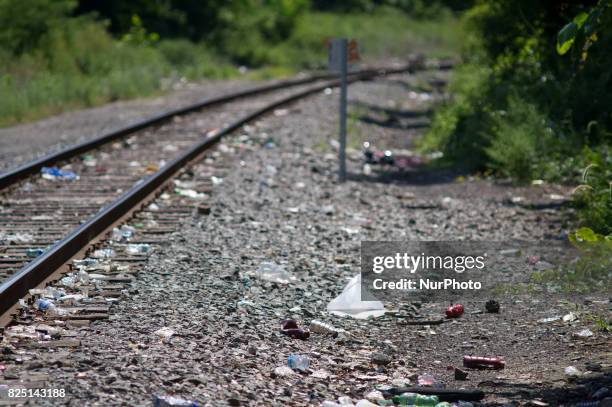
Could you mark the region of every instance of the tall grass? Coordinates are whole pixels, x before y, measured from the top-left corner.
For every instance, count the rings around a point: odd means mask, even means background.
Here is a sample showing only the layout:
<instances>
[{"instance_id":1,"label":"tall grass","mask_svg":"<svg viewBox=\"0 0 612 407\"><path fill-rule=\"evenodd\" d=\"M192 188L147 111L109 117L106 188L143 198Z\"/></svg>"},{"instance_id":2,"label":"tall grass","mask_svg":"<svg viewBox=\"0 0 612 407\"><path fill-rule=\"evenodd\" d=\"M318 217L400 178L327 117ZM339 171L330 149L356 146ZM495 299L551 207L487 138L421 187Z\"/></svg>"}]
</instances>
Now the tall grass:
<instances>
[{"instance_id":1,"label":"tall grass","mask_svg":"<svg viewBox=\"0 0 612 407\"><path fill-rule=\"evenodd\" d=\"M238 70L230 61L245 61L256 68L249 77L256 79L287 76L298 70L325 67L326 55L325 39L337 36L356 38L360 41L362 53L369 60L393 56L401 57L409 53L424 52L432 56L455 55L460 45L459 26L457 20L450 15L442 14L438 21L412 20L398 10L382 9L373 14L306 13L300 16L291 34L283 41L270 44L262 36L248 42L249 52L236 48L221 56L216 48L179 39L172 40L150 41L143 27L138 25L133 31L140 35L125 36L123 40L114 39L107 31L105 25L90 18L65 18L59 23L51 25L31 49L16 56L0 47L0 107L0 126L5 126L50 115L76 108L93 106L112 101L156 94L164 91L173 83L181 79L224 78L239 75Z\"/></svg>"}]
</instances>

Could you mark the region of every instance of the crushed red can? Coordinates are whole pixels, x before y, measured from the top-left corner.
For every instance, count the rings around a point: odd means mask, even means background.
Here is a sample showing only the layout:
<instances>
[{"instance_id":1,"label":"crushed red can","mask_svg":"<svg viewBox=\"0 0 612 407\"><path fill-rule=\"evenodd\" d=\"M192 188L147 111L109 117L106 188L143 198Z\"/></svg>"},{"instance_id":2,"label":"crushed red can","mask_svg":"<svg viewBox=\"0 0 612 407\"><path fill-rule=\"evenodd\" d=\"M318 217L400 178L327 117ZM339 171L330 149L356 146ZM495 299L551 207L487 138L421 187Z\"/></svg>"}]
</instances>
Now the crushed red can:
<instances>
[{"instance_id":1,"label":"crushed red can","mask_svg":"<svg viewBox=\"0 0 612 407\"><path fill-rule=\"evenodd\" d=\"M300 339L304 340L309 338L310 334L310 332L302 329L300 328L292 328L290 329L282 329L281 332L285 335L289 336L296 339Z\"/></svg>"},{"instance_id":2,"label":"crushed red can","mask_svg":"<svg viewBox=\"0 0 612 407\"><path fill-rule=\"evenodd\" d=\"M463 363L464 367L476 369L490 369L497 370L504 369L505 365L505 361L498 357L492 357L470 356L466 355L463 359Z\"/></svg>"},{"instance_id":3,"label":"crushed red can","mask_svg":"<svg viewBox=\"0 0 612 407\"><path fill-rule=\"evenodd\" d=\"M309 338L310 332L299 327L297 322L293 319L286 319L281 322L281 333L291 337L297 339L305 340Z\"/></svg>"},{"instance_id":4,"label":"crushed red can","mask_svg":"<svg viewBox=\"0 0 612 407\"><path fill-rule=\"evenodd\" d=\"M456 318L461 316L464 312L464 307L460 304L456 304L449 306L446 310L446 314L447 318Z\"/></svg>"},{"instance_id":5,"label":"crushed red can","mask_svg":"<svg viewBox=\"0 0 612 407\"><path fill-rule=\"evenodd\" d=\"M293 319L286 319L282 321L281 322L281 328L284 329L298 329L299 327L297 323L298 322Z\"/></svg>"}]
</instances>

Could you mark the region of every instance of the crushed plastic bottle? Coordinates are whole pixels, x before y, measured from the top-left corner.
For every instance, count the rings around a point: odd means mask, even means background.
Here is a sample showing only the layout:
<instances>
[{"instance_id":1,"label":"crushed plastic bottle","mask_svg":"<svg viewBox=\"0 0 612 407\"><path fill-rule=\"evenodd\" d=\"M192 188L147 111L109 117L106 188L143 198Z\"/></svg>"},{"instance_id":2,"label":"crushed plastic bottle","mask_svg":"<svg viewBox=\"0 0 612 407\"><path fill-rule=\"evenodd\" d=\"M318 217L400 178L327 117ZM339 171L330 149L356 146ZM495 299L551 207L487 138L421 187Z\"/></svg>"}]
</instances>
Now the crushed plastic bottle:
<instances>
[{"instance_id":1,"label":"crushed plastic bottle","mask_svg":"<svg viewBox=\"0 0 612 407\"><path fill-rule=\"evenodd\" d=\"M64 316L69 313L66 309L58 307L52 302L44 299L38 299L36 302L36 308L41 311L51 316Z\"/></svg>"},{"instance_id":2,"label":"crushed plastic bottle","mask_svg":"<svg viewBox=\"0 0 612 407\"><path fill-rule=\"evenodd\" d=\"M393 397L393 402L400 405L407 406L435 406L439 403L439 399L436 395L431 396L427 396L414 393L403 393Z\"/></svg>"},{"instance_id":3,"label":"crushed plastic bottle","mask_svg":"<svg viewBox=\"0 0 612 407\"><path fill-rule=\"evenodd\" d=\"M343 330L338 329L333 327L333 326L317 320L312 320L309 326L310 331L321 334L328 335L333 337L337 337Z\"/></svg>"},{"instance_id":4,"label":"crushed plastic bottle","mask_svg":"<svg viewBox=\"0 0 612 407\"><path fill-rule=\"evenodd\" d=\"M197 403L175 396L169 395L165 395L161 396L155 395L153 398L153 407L197 407Z\"/></svg>"},{"instance_id":5,"label":"crushed plastic bottle","mask_svg":"<svg viewBox=\"0 0 612 407\"><path fill-rule=\"evenodd\" d=\"M42 167L41 172L43 178L51 180L78 180L79 178L74 172L61 170L56 167Z\"/></svg>"},{"instance_id":6,"label":"crushed plastic bottle","mask_svg":"<svg viewBox=\"0 0 612 407\"><path fill-rule=\"evenodd\" d=\"M142 254L146 254L150 252L151 246L148 244L128 244L126 248L126 252L129 254L133 255Z\"/></svg>"},{"instance_id":7,"label":"crushed plastic bottle","mask_svg":"<svg viewBox=\"0 0 612 407\"><path fill-rule=\"evenodd\" d=\"M41 298L36 301L36 307L39 311L43 311L44 312L48 310L51 305L52 307L53 303L52 302Z\"/></svg>"},{"instance_id":8,"label":"crushed plastic bottle","mask_svg":"<svg viewBox=\"0 0 612 407\"><path fill-rule=\"evenodd\" d=\"M135 232L134 228L128 225L122 225L121 228L113 228L111 239L116 242L122 242L129 241L133 236Z\"/></svg>"},{"instance_id":9,"label":"crushed plastic bottle","mask_svg":"<svg viewBox=\"0 0 612 407\"><path fill-rule=\"evenodd\" d=\"M256 272L257 277L263 280L269 281L281 284L287 284L290 282L295 280L295 277L285 270L285 267L272 262L262 262Z\"/></svg>"},{"instance_id":10,"label":"crushed plastic bottle","mask_svg":"<svg viewBox=\"0 0 612 407\"><path fill-rule=\"evenodd\" d=\"M303 371L306 371L309 367L310 360L309 360L308 356L304 355L290 355L288 358L287 364L290 368L295 370L295 369Z\"/></svg>"},{"instance_id":11,"label":"crushed plastic bottle","mask_svg":"<svg viewBox=\"0 0 612 407\"><path fill-rule=\"evenodd\" d=\"M28 248L26 251L26 256L29 258L35 258L41 255L45 252L45 249L41 248Z\"/></svg>"},{"instance_id":12,"label":"crushed plastic bottle","mask_svg":"<svg viewBox=\"0 0 612 407\"><path fill-rule=\"evenodd\" d=\"M371 316L375 317L383 315L385 311L383 304L379 301L361 301L361 274L356 274L348 283L343 290L341 294L330 302L327 307L328 312L338 315L347 315L359 319L367 318Z\"/></svg>"},{"instance_id":13,"label":"crushed plastic bottle","mask_svg":"<svg viewBox=\"0 0 612 407\"><path fill-rule=\"evenodd\" d=\"M95 250L92 254L92 257L98 259L112 258L116 256L116 255L113 249L109 248L105 248L103 249L99 249Z\"/></svg>"}]
</instances>

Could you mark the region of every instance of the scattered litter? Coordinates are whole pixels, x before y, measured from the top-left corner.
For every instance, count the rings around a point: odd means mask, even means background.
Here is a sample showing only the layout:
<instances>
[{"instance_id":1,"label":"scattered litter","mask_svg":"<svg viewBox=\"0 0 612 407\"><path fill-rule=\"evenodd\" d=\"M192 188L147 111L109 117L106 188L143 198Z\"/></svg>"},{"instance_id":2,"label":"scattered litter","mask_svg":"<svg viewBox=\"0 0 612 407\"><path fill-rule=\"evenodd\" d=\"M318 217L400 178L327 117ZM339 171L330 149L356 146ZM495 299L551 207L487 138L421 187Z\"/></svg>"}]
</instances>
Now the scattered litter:
<instances>
[{"instance_id":1,"label":"scattered litter","mask_svg":"<svg viewBox=\"0 0 612 407\"><path fill-rule=\"evenodd\" d=\"M143 244L145 243L141 244L128 244L126 248L126 252L131 255L144 254L150 253L151 247L149 244Z\"/></svg>"},{"instance_id":2,"label":"scattered litter","mask_svg":"<svg viewBox=\"0 0 612 407\"><path fill-rule=\"evenodd\" d=\"M159 396L155 395L153 398L153 407L197 407L196 403L176 396L170 395Z\"/></svg>"},{"instance_id":3,"label":"scattered litter","mask_svg":"<svg viewBox=\"0 0 612 407\"><path fill-rule=\"evenodd\" d=\"M500 303L495 300L490 300L486 302L485 307L487 312L490 313L499 313L500 309Z\"/></svg>"},{"instance_id":4,"label":"scattered litter","mask_svg":"<svg viewBox=\"0 0 612 407\"><path fill-rule=\"evenodd\" d=\"M88 297L87 295L83 294L69 294L71 295L66 295L59 298L58 301L67 304L75 305L77 304Z\"/></svg>"},{"instance_id":5,"label":"scattered litter","mask_svg":"<svg viewBox=\"0 0 612 407\"><path fill-rule=\"evenodd\" d=\"M34 241L34 237L30 234L26 233L21 233L7 234L0 231L0 242L11 244L18 243L30 243Z\"/></svg>"},{"instance_id":6,"label":"scattered litter","mask_svg":"<svg viewBox=\"0 0 612 407\"><path fill-rule=\"evenodd\" d=\"M575 334L576 336L581 337L590 337L594 335L594 334L591 330L587 329L583 329Z\"/></svg>"},{"instance_id":7,"label":"scattered litter","mask_svg":"<svg viewBox=\"0 0 612 407\"><path fill-rule=\"evenodd\" d=\"M90 258L86 258L84 259L77 259L72 261L73 265L78 268L85 267L90 267L96 265L98 262L98 260Z\"/></svg>"},{"instance_id":8,"label":"scattered litter","mask_svg":"<svg viewBox=\"0 0 612 407\"><path fill-rule=\"evenodd\" d=\"M274 373L276 376L283 377L294 375L296 374L293 369L287 366L281 366L275 368Z\"/></svg>"},{"instance_id":9,"label":"scattered litter","mask_svg":"<svg viewBox=\"0 0 612 407\"><path fill-rule=\"evenodd\" d=\"M287 284L292 281L296 281L296 278L286 271L284 266L277 264L273 262L262 262L256 272L257 277L260 279L277 283L283 284Z\"/></svg>"},{"instance_id":10,"label":"scattered litter","mask_svg":"<svg viewBox=\"0 0 612 407\"><path fill-rule=\"evenodd\" d=\"M348 315L354 318L363 319L371 316L376 317L381 316L386 312L381 301L361 301L361 274L357 274L347 284L340 295L334 299L327 305L327 309L330 313L343 316Z\"/></svg>"},{"instance_id":11,"label":"scattered litter","mask_svg":"<svg viewBox=\"0 0 612 407\"><path fill-rule=\"evenodd\" d=\"M582 374L576 367L572 366L569 366L564 369L564 371L565 375L570 378L577 377L581 375Z\"/></svg>"},{"instance_id":12,"label":"scattered litter","mask_svg":"<svg viewBox=\"0 0 612 407\"><path fill-rule=\"evenodd\" d=\"M63 180L78 180L79 178L74 172L70 171L63 171L56 167L42 167L41 171L43 179L56 180L60 179Z\"/></svg>"},{"instance_id":13,"label":"scattered litter","mask_svg":"<svg viewBox=\"0 0 612 407\"><path fill-rule=\"evenodd\" d=\"M29 258L35 258L41 255L45 252L45 249L41 248L28 248L26 251L26 256Z\"/></svg>"},{"instance_id":14,"label":"scattered litter","mask_svg":"<svg viewBox=\"0 0 612 407\"><path fill-rule=\"evenodd\" d=\"M133 236L135 232L134 228L128 225L122 225L121 228L113 228L112 234L111 235L111 239L116 242L129 241Z\"/></svg>"},{"instance_id":15,"label":"scattered litter","mask_svg":"<svg viewBox=\"0 0 612 407\"><path fill-rule=\"evenodd\" d=\"M379 150L373 149L373 146L367 141L363 143L363 153L365 164L370 165L385 165L394 166L398 168L406 168L415 166L419 166L425 163L425 158L414 154L413 152L408 150L396 151L395 153L389 150Z\"/></svg>"},{"instance_id":16,"label":"scattered litter","mask_svg":"<svg viewBox=\"0 0 612 407\"><path fill-rule=\"evenodd\" d=\"M83 161L83 164L88 167L95 167L97 164L97 160L91 154L87 154L82 157Z\"/></svg>"},{"instance_id":17,"label":"scattered litter","mask_svg":"<svg viewBox=\"0 0 612 407\"><path fill-rule=\"evenodd\" d=\"M160 209L158 205L154 203L150 203L152 204L149 204L147 208L148 208L149 211L159 211L159 209Z\"/></svg>"},{"instance_id":18,"label":"scattered litter","mask_svg":"<svg viewBox=\"0 0 612 407\"><path fill-rule=\"evenodd\" d=\"M551 317L540 319L536 322L540 323L550 323L561 320L561 316L553 316Z\"/></svg>"},{"instance_id":19,"label":"scattered litter","mask_svg":"<svg viewBox=\"0 0 612 407\"><path fill-rule=\"evenodd\" d=\"M212 176L211 177L211 181L214 186L219 185L223 183L223 179L218 177Z\"/></svg>"},{"instance_id":20,"label":"scattered litter","mask_svg":"<svg viewBox=\"0 0 612 407\"><path fill-rule=\"evenodd\" d=\"M35 295L41 296L43 298L50 298L57 299L65 295L65 293L63 290L59 290L53 287L49 286L42 289L34 288L36 289L31 289L28 291L30 295L34 296Z\"/></svg>"},{"instance_id":21,"label":"scattered litter","mask_svg":"<svg viewBox=\"0 0 612 407\"><path fill-rule=\"evenodd\" d=\"M290 319L286 319L281 322L281 333L288 336L292 337L292 338L304 340L308 339L310 335L309 331L304 330L298 326L297 321Z\"/></svg>"},{"instance_id":22,"label":"scattered litter","mask_svg":"<svg viewBox=\"0 0 612 407\"><path fill-rule=\"evenodd\" d=\"M38 299L35 305L38 310L46 313L51 316L63 316L68 314L69 312L65 309L56 306L53 302L43 299Z\"/></svg>"},{"instance_id":23,"label":"scattered litter","mask_svg":"<svg viewBox=\"0 0 612 407\"><path fill-rule=\"evenodd\" d=\"M443 388L444 384L438 380L430 373L424 373L420 375L419 375L417 379L417 384L420 386L424 386L438 388Z\"/></svg>"},{"instance_id":24,"label":"scattered litter","mask_svg":"<svg viewBox=\"0 0 612 407\"><path fill-rule=\"evenodd\" d=\"M454 379L457 380L466 380L468 376L468 372L453 366L448 366L447 370L453 370L454 372Z\"/></svg>"},{"instance_id":25,"label":"scattered litter","mask_svg":"<svg viewBox=\"0 0 612 407\"><path fill-rule=\"evenodd\" d=\"M47 311L52 304L53 303L49 301L44 299L38 299L36 302L36 307L39 311L43 311L43 312Z\"/></svg>"},{"instance_id":26,"label":"scattered litter","mask_svg":"<svg viewBox=\"0 0 612 407\"><path fill-rule=\"evenodd\" d=\"M158 336L163 339L161 340L166 343L168 343L169 342L171 337L176 334L176 332L170 328L166 327L162 327L153 333Z\"/></svg>"},{"instance_id":27,"label":"scattered litter","mask_svg":"<svg viewBox=\"0 0 612 407\"><path fill-rule=\"evenodd\" d=\"M449 318L457 318L464 314L464 307L460 304L456 304L449 306L446 310L446 317Z\"/></svg>"},{"instance_id":28,"label":"scattered litter","mask_svg":"<svg viewBox=\"0 0 612 407\"><path fill-rule=\"evenodd\" d=\"M287 362L287 366L292 369L297 369L298 370L305 371L308 369L310 362L309 358L305 355L290 355L288 358Z\"/></svg>"},{"instance_id":29,"label":"scattered litter","mask_svg":"<svg viewBox=\"0 0 612 407\"><path fill-rule=\"evenodd\" d=\"M329 216L333 215L335 211L335 207L332 205L326 205L321 208L321 211L325 214Z\"/></svg>"},{"instance_id":30,"label":"scattered litter","mask_svg":"<svg viewBox=\"0 0 612 407\"><path fill-rule=\"evenodd\" d=\"M530 265L534 266L540 261L540 257L536 255L532 255L527 257L527 263Z\"/></svg>"},{"instance_id":31,"label":"scattered litter","mask_svg":"<svg viewBox=\"0 0 612 407\"><path fill-rule=\"evenodd\" d=\"M309 326L310 331L317 333L326 335L330 335L336 338L343 330L335 328L331 325L317 320L312 320Z\"/></svg>"},{"instance_id":32,"label":"scattered litter","mask_svg":"<svg viewBox=\"0 0 612 407\"><path fill-rule=\"evenodd\" d=\"M199 192L196 191L192 189L175 188L174 191L176 194L182 196L194 199L204 199L206 196L206 194Z\"/></svg>"},{"instance_id":33,"label":"scattered litter","mask_svg":"<svg viewBox=\"0 0 612 407\"><path fill-rule=\"evenodd\" d=\"M574 312L570 312L562 317L563 322L572 322L578 319L577 315Z\"/></svg>"},{"instance_id":34,"label":"scattered litter","mask_svg":"<svg viewBox=\"0 0 612 407\"><path fill-rule=\"evenodd\" d=\"M289 112L289 110L287 109L275 109L273 113L276 116L284 116L288 114Z\"/></svg>"},{"instance_id":35,"label":"scattered litter","mask_svg":"<svg viewBox=\"0 0 612 407\"><path fill-rule=\"evenodd\" d=\"M393 402L400 405L425 406L435 406L439 402L439 398L436 395L428 396L415 393L407 392L393 397Z\"/></svg>"},{"instance_id":36,"label":"scattered litter","mask_svg":"<svg viewBox=\"0 0 612 407\"><path fill-rule=\"evenodd\" d=\"M92 257L98 259L113 258L117 255L116 254L112 248L106 248L102 249L98 249L96 250L92 253Z\"/></svg>"},{"instance_id":37,"label":"scattered litter","mask_svg":"<svg viewBox=\"0 0 612 407\"><path fill-rule=\"evenodd\" d=\"M490 369L497 370L505 368L505 362L503 359L496 357L490 357L468 356L463 356L463 363L464 367L478 369Z\"/></svg>"}]
</instances>

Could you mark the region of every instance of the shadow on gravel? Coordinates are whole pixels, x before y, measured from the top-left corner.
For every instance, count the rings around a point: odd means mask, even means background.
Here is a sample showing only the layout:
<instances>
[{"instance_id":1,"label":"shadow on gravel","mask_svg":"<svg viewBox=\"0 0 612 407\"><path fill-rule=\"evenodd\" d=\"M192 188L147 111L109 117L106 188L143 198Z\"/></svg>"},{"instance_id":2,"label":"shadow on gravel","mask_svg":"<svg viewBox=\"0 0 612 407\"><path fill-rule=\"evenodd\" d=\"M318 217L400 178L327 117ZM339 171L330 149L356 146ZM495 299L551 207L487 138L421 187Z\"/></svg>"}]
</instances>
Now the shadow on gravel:
<instances>
[{"instance_id":1,"label":"shadow on gravel","mask_svg":"<svg viewBox=\"0 0 612 407\"><path fill-rule=\"evenodd\" d=\"M536 399L545 400L550 406L563 405L587 401L595 401L593 397L595 395L599 399L606 397L612 397L612 393L605 394L604 389L612 389L612 369L607 368L604 371L590 374L571 383L559 382L560 387L553 387L550 385L520 384L500 382L482 382L478 385L486 392L517 401L531 401ZM612 405L612 400L610 403L605 405ZM604 405L600 403L600 407Z\"/></svg>"},{"instance_id":2,"label":"shadow on gravel","mask_svg":"<svg viewBox=\"0 0 612 407\"><path fill-rule=\"evenodd\" d=\"M391 116L403 118L417 118L430 116L434 112L430 109L426 110L400 110L383 107L372 104L362 102L358 101L349 102L349 106L365 109L377 114L385 114Z\"/></svg>"},{"instance_id":3,"label":"shadow on gravel","mask_svg":"<svg viewBox=\"0 0 612 407\"><path fill-rule=\"evenodd\" d=\"M439 184L448 184L453 183L458 176L467 176L469 172L456 169L430 169L413 167L409 169L400 169L382 166L370 175L360 174L347 174L348 180L367 183L374 183L408 185L423 186Z\"/></svg>"}]
</instances>

